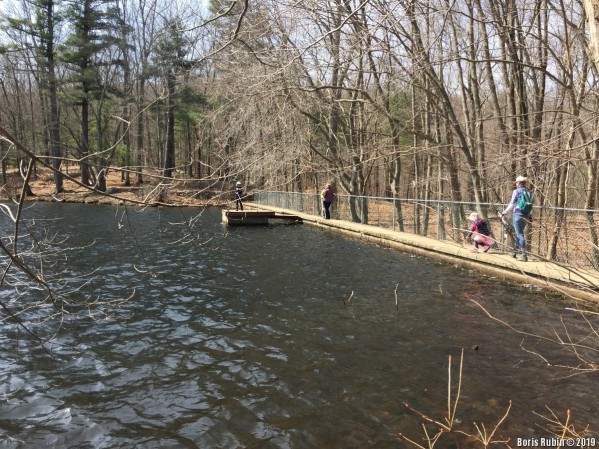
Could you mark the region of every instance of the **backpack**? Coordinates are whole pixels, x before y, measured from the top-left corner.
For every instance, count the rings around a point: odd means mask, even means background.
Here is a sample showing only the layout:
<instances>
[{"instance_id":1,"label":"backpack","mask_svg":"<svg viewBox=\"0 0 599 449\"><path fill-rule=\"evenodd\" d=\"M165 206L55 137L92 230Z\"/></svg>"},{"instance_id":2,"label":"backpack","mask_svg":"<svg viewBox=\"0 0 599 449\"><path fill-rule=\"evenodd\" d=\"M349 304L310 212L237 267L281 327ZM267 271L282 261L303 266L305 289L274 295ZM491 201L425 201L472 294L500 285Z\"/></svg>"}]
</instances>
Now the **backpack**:
<instances>
[{"instance_id":1,"label":"backpack","mask_svg":"<svg viewBox=\"0 0 599 449\"><path fill-rule=\"evenodd\" d=\"M533 206L533 200L530 191L525 188L521 190L517 203L517 207L523 215L528 215L531 213Z\"/></svg>"}]
</instances>

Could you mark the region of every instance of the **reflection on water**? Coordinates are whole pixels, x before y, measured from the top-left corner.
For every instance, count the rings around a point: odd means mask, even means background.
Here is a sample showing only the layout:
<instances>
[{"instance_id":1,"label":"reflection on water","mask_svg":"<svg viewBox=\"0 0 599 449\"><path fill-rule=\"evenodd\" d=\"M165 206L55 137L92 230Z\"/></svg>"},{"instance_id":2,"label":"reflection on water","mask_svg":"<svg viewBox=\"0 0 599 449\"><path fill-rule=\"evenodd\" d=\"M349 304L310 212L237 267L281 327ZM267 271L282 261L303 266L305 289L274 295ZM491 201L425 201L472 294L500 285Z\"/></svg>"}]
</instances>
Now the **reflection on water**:
<instances>
[{"instance_id":1,"label":"reflection on water","mask_svg":"<svg viewBox=\"0 0 599 449\"><path fill-rule=\"evenodd\" d=\"M594 374L566 379L522 347L568 363L568 356L553 346L517 335L483 316L468 300L477 300L499 317L526 331L543 332L561 326L560 315L571 318L559 300L491 280L475 278L471 273L304 226L243 228L223 228L218 210L206 210L197 222L189 221L200 210L128 210L77 205L39 205L28 215L64 218L44 223L74 248L68 255L69 277L97 271L79 291L70 295L70 301L94 300L104 306L69 314L51 348L56 357L49 358L11 324L4 323L1 334L0 413L3 447L152 448L198 447L203 448L403 448L398 433L418 434L419 422L402 404L409 403L440 418L445 403L448 354L458 360L461 347L466 349L460 418L466 423L475 420L493 424L512 399L514 408L504 428L514 437L547 436L538 426L544 422L531 411L546 413L546 405L562 415L569 406L580 423L599 430L599 415L596 404L598 387ZM399 301L395 307L396 285Z\"/></svg>"}]
</instances>

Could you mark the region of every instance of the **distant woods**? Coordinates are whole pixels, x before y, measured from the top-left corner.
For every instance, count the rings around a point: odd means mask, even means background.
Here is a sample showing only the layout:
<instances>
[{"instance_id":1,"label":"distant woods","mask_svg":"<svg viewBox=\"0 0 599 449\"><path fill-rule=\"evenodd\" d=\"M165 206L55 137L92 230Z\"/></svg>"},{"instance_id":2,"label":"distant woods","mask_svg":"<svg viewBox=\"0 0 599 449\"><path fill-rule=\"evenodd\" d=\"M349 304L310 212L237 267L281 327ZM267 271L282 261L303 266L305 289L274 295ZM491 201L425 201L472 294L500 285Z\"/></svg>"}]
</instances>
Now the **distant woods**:
<instances>
[{"instance_id":1,"label":"distant woods","mask_svg":"<svg viewBox=\"0 0 599 449\"><path fill-rule=\"evenodd\" d=\"M597 24L599 9L596 1L501 0L417 1L399 0L241 1L5 0L0 12L0 125L35 156L55 168L56 192L63 188L61 175L67 169L87 185L105 191L107 170L121 170L124 185L144 183L148 173L164 177L237 181L254 188L313 192L333 180L339 193L484 202L507 202L516 175L526 175L531 181L537 204L596 209L598 192L599 121ZM0 149L3 171L19 165L26 155L10 142L3 139Z\"/></svg>"}]
</instances>

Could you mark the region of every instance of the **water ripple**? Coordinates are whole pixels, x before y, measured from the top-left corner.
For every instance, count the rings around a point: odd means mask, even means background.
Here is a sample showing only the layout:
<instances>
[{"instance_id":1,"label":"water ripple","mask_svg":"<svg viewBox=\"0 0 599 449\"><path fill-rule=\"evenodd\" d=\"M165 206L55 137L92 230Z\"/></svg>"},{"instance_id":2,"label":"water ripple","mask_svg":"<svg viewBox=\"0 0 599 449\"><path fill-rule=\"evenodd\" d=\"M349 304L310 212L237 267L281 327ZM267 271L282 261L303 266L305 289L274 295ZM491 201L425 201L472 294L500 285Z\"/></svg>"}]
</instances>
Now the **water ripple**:
<instances>
[{"instance_id":1,"label":"water ripple","mask_svg":"<svg viewBox=\"0 0 599 449\"><path fill-rule=\"evenodd\" d=\"M155 210L129 215L144 254L125 231L114 226L114 209L42 206L43 213L79 217L52 224L79 246L98 241L88 252L71 256L71 279L100 267L100 274L70 299L74 306L83 298L98 298L98 313L90 318L87 308L69 315L52 347L57 359L51 359L4 322L0 330L0 343L5 348L0 358L0 426L5 436L2 447L161 448L228 448L403 447L396 435L420 429L418 421L403 408L404 401L429 409L445 399L448 354L457 357L462 349L477 346L479 351L467 351L464 369L464 422L501 416L508 398L515 402L505 430L522 437L536 431L536 412L544 412L546 405L563 410L566 400L574 401L579 421L599 429L596 400L599 384L581 375L566 382L535 357L520 350L521 338L481 316L467 299L473 297L516 326L535 333L562 325L563 304L498 281L473 279L459 270L306 227L221 228L219 211L205 211L198 241L211 240L209 246L173 244L184 231L164 223L180 220L179 211ZM586 329L572 320L573 335ZM541 347L549 355L564 355L554 349ZM395 306L395 290L399 283L399 304ZM99 227L114 231L97 236ZM540 342L530 342L535 349L541 349ZM135 290L127 302L118 302Z\"/></svg>"}]
</instances>

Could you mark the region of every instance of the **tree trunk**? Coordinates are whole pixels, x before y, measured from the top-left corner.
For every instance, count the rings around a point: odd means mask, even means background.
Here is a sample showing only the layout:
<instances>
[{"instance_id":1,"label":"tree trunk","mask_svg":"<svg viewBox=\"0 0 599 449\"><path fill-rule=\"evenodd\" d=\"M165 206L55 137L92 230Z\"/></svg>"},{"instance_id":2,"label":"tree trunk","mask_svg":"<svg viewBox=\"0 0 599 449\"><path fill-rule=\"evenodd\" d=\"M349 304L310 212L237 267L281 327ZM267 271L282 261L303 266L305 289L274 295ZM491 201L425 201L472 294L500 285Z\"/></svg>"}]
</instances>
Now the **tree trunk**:
<instances>
[{"instance_id":1,"label":"tree trunk","mask_svg":"<svg viewBox=\"0 0 599 449\"><path fill-rule=\"evenodd\" d=\"M46 39L44 43L47 68L48 84L48 93L50 106L49 111L50 115L48 120L49 124L49 137L54 173L55 193L60 193L64 191L63 180L63 176L61 170L62 160L62 156L60 136L60 127L58 101L58 93L55 62L55 48L54 41L55 37L54 30L54 0L48 0L45 6L46 20L47 30Z\"/></svg>"},{"instance_id":2,"label":"tree trunk","mask_svg":"<svg viewBox=\"0 0 599 449\"><path fill-rule=\"evenodd\" d=\"M84 89L83 100L81 106L81 165L80 163L81 171L81 182L85 185L89 185L89 167L88 163L89 151L89 102L87 97L88 93Z\"/></svg>"},{"instance_id":3,"label":"tree trunk","mask_svg":"<svg viewBox=\"0 0 599 449\"><path fill-rule=\"evenodd\" d=\"M163 176L168 177L173 177L175 165L175 134L174 130L175 120L174 112L175 106L175 76L171 69L167 76L167 88L168 92L167 105L167 119L165 162Z\"/></svg>"},{"instance_id":4,"label":"tree trunk","mask_svg":"<svg viewBox=\"0 0 599 449\"><path fill-rule=\"evenodd\" d=\"M139 185L143 183L143 178L142 167L144 163L143 157L144 149L144 129L145 107L144 103L145 101L145 75L142 73L138 82L138 87L137 111L136 146L137 164L136 171L136 184Z\"/></svg>"},{"instance_id":5,"label":"tree trunk","mask_svg":"<svg viewBox=\"0 0 599 449\"><path fill-rule=\"evenodd\" d=\"M131 186L130 174L131 170L132 149L131 146L131 128L132 94L133 88L131 80L131 67L129 57L128 39L129 35L126 24L126 18L124 15L121 24L121 39L123 58L123 87L125 96L123 110L125 126L124 136L125 152L124 186ZM126 14L123 10L122 15Z\"/></svg>"},{"instance_id":6,"label":"tree trunk","mask_svg":"<svg viewBox=\"0 0 599 449\"><path fill-rule=\"evenodd\" d=\"M595 269L599 266L599 244L594 217L594 210L596 206L597 198L597 187L598 183L597 176L597 163L599 156L599 136L596 136L593 143L589 144L593 148L592 152L588 147L585 151L587 170L587 183L585 208L588 211L585 213L589 227L589 236L591 243L591 263Z\"/></svg>"},{"instance_id":7,"label":"tree trunk","mask_svg":"<svg viewBox=\"0 0 599 449\"><path fill-rule=\"evenodd\" d=\"M596 72L599 76L599 0L583 0L584 7L587 18L587 22L589 31L589 52Z\"/></svg>"}]
</instances>

